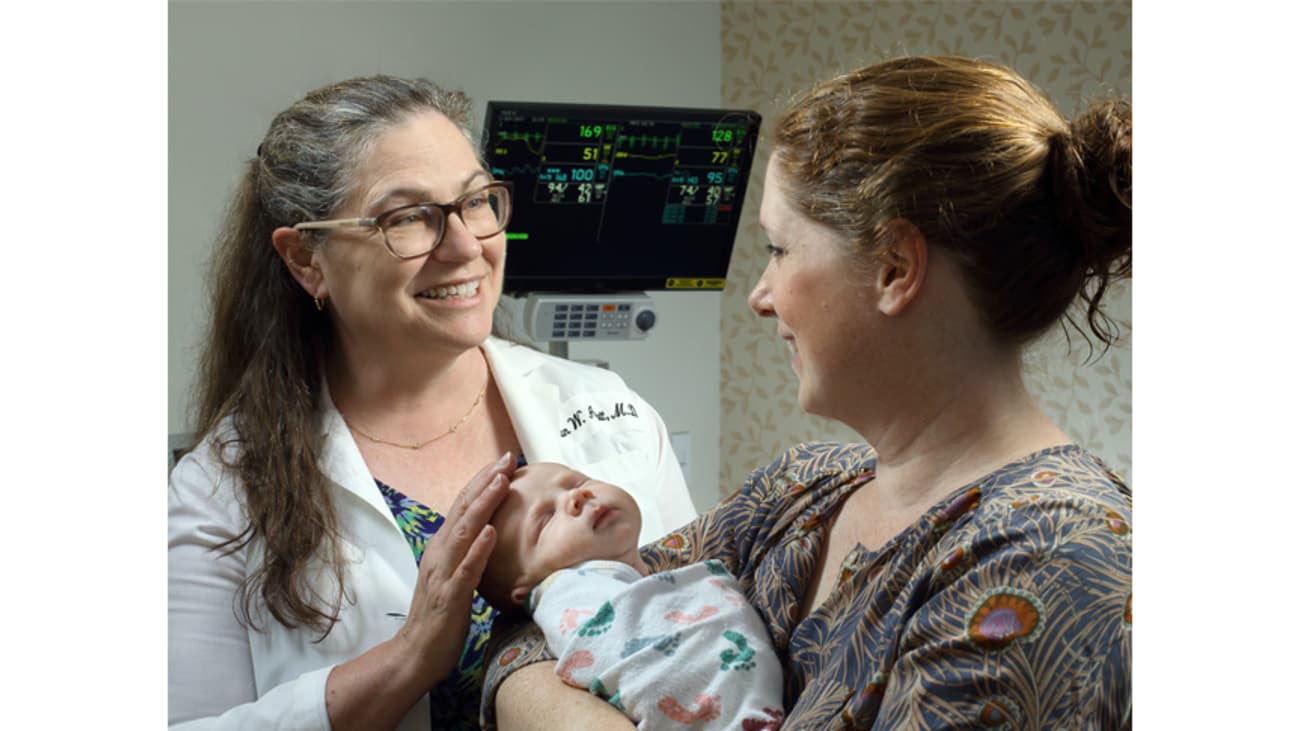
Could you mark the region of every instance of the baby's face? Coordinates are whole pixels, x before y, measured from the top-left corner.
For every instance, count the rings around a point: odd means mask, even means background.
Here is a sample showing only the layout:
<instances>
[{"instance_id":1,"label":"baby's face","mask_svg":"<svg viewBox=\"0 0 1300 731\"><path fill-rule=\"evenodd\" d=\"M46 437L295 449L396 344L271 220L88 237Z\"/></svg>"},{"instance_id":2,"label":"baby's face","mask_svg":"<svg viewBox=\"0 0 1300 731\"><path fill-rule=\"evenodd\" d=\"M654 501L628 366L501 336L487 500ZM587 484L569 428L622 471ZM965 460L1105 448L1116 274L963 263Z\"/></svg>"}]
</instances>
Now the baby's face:
<instances>
[{"instance_id":1,"label":"baby's face","mask_svg":"<svg viewBox=\"0 0 1300 731\"><path fill-rule=\"evenodd\" d=\"M638 540L641 523L640 512L633 498L621 488L591 479L579 472L555 463L537 463L524 466L515 473L508 495L491 520L499 536L485 578L501 586L508 581L511 598L521 604L531 588L555 571L585 560L607 559L628 562L639 561Z\"/></svg>"}]
</instances>

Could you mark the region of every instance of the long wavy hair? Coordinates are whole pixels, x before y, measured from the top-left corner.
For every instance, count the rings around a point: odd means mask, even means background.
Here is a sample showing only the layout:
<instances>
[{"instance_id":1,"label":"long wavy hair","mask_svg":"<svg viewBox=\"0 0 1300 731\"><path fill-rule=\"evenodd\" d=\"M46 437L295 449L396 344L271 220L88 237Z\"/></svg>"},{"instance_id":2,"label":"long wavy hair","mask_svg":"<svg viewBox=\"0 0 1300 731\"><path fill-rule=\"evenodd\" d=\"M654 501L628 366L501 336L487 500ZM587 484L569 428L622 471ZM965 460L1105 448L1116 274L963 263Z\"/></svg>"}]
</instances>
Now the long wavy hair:
<instances>
[{"instance_id":1,"label":"long wavy hair","mask_svg":"<svg viewBox=\"0 0 1300 731\"><path fill-rule=\"evenodd\" d=\"M230 554L257 540L265 547L259 564L250 566L238 596L241 621L257 626L256 599L284 626L307 626L326 636L336 623L345 594L342 550L336 509L317 461L323 444L317 420L323 392L323 360L331 335L329 318L317 310L273 248L271 236L275 228L332 216L355 184L351 174L378 136L416 114L431 111L443 114L460 127L469 140L470 101L462 93L445 91L429 81L376 76L345 81L314 90L274 118L253 159L248 161L216 244L212 265L210 325L200 362L195 403L199 438L214 434L217 454L227 470L237 477L249 523L241 534L218 548ZM322 596L316 571L334 579ZM326 235L307 240L312 247L325 245Z\"/></svg>"},{"instance_id":2,"label":"long wavy hair","mask_svg":"<svg viewBox=\"0 0 1300 731\"><path fill-rule=\"evenodd\" d=\"M902 57L850 72L816 85L793 104L776 126L774 160L783 174L793 204L811 218L845 233L860 254L877 257L891 234L890 221L902 217L917 227L931 243L953 253L989 330L1003 344L1024 345L1058 322L1068 322L1087 336L1069 312L1076 300L1084 303L1088 328L1107 348L1119 338L1118 328L1102 309L1102 297L1114 279L1131 275L1131 106L1122 100L1096 101L1072 121L1067 121L1041 92L1007 67L963 57Z\"/></svg>"}]
</instances>

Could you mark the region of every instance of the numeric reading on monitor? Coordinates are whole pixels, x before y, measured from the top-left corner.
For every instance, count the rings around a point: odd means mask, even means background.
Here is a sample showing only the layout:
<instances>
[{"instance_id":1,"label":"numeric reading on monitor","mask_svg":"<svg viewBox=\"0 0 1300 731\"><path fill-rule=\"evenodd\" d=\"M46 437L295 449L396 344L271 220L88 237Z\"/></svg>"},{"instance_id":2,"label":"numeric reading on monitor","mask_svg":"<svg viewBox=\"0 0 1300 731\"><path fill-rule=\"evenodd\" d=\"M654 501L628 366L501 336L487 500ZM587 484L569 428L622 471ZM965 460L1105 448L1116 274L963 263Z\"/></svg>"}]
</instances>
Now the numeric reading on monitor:
<instances>
[{"instance_id":1,"label":"numeric reading on monitor","mask_svg":"<svg viewBox=\"0 0 1300 731\"><path fill-rule=\"evenodd\" d=\"M723 282L752 160L759 117L748 111L490 102L484 133L484 152L493 177L515 183L515 203L509 237L528 245L512 246L507 263L507 289L565 282L566 287L601 289L673 287L675 281Z\"/></svg>"},{"instance_id":2,"label":"numeric reading on monitor","mask_svg":"<svg viewBox=\"0 0 1300 731\"><path fill-rule=\"evenodd\" d=\"M562 118L536 118L508 111L502 113L493 150L493 175L508 180L523 172L536 175L532 191L516 191L538 204L570 204L603 208L619 194L637 194L635 178L666 181L659 220L664 224L729 224L734 211L739 170L736 164L749 131L744 125L698 122L569 120Z\"/></svg>"}]
</instances>

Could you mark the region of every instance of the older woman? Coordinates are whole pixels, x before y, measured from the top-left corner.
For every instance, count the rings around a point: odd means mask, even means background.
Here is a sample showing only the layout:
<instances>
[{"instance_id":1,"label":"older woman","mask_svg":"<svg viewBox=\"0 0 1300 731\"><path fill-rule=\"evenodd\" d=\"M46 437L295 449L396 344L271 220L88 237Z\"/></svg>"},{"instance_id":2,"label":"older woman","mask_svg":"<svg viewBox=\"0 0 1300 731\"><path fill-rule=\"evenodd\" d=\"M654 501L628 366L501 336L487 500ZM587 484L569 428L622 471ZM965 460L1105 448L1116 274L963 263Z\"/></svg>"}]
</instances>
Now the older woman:
<instances>
[{"instance_id":1,"label":"older woman","mask_svg":"<svg viewBox=\"0 0 1300 731\"><path fill-rule=\"evenodd\" d=\"M733 499L642 551L652 570L709 558L724 560L764 618L786 670L784 704L762 728L819 729L850 728L1119 728L1130 724L1131 496L1121 478L1071 440L1036 405L1021 382L1021 348L1063 318L1080 297L1089 329L1107 345L1114 337L1100 303L1112 278L1127 275L1131 258L1130 111L1122 102L1099 103L1067 122L1033 86L1006 68L965 58L939 57L887 61L820 83L797 102L778 123L760 214L772 256L749 301L789 346L803 409L849 424L868 444L800 444L754 474ZM506 729L586 727L565 714L605 714L601 701L558 683L534 631L527 627L504 638L490 667L484 711ZM705 709L707 699L675 698L680 707ZM627 728L616 715L607 714L600 728Z\"/></svg>"},{"instance_id":2,"label":"older woman","mask_svg":"<svg viewBox=\"0 0 1300 731\"><path fill-rule=\"evenodd\" d=\"M213 318L203 364L198 402L201 443L174 468L169 489L169 713L171 723L203 728L440 729L477 727L482 655L493 613L474 591L495 538L487 519L505 494L505 477L521 459L558 461L630 488L646 518L645 538L657 536L695 516L661 417L612 373L559 360L488 336L502 284L511 188L489 176L469 140L467 99L426 82L372 76L315 90L276 117L246 171L216 253ZM621 403L629 417L562 433L565 418L578 409L612 410Z\"/></svg>"}]
</instances>

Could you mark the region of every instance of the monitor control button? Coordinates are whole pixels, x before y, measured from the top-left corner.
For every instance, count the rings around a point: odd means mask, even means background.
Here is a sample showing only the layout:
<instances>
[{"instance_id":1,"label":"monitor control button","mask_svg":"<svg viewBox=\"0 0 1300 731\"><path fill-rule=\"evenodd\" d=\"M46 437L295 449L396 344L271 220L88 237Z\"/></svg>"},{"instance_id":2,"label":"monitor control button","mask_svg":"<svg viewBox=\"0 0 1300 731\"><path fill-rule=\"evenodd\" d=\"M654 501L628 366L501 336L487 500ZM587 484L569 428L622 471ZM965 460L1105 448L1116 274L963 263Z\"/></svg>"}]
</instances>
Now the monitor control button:
<instances>
[{"instance_id":1,"label":"monitor control button","mask_svg":"<svg viewBox=\"0 0 1300 731\"><path fill-rule=\"evenodd\" d=\"M649 330L655 325L656 319L655 313L650 310L643 310L636 315L635 322L638 329L644 332Z\"/></svg>"}]
</instances>

